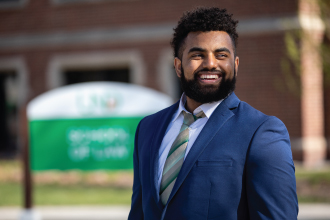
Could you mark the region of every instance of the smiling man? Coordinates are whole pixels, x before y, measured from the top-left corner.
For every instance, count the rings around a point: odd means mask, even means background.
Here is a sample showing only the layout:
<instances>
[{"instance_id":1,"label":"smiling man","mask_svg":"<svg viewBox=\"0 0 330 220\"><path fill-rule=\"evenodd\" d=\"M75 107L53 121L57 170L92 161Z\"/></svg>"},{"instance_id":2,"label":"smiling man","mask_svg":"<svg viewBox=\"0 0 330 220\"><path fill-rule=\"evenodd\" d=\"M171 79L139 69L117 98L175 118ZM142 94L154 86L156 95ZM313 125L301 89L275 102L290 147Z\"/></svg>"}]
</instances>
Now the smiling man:
<instances>
[{"instance_id":1,"label":"smiling man","mask_svg":"<svg viewBox=\"0 0 330 220\"><path fill-rule=\"evenodd\" d=\"M239 58L236 53L237 37L236 28L238 21L233 20L231 15L225 9L211 8L199 8L183 15L175 29L172 45L174 49L174 66L184 92L180 100L168 108L142 119L136 131L134 155L134 180L131 210L128 219L177 220L222 219L226 220L247 219L255 220L262 219L297 219L298 207L294 169L288 132L284 124L275 117L265 115L237 98L234 92L239 63Z\"/></svg>"}]
</instances>

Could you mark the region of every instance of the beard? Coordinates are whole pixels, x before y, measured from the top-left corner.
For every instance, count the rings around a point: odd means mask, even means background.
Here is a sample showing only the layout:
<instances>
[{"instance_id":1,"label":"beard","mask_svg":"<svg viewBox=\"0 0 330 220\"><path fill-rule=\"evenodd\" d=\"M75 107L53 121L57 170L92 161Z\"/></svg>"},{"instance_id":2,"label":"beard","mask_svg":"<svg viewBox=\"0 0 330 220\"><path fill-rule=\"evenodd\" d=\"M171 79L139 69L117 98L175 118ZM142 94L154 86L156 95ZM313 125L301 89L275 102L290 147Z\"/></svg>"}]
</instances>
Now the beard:
<instances>
[{"instance_id":1,"label":"beard","mask_svg":"<svg viewBox=\"0 0 330 220\"><path fill-rule=\"evenodd\" d=\"M185 78L183 69L181 66L181 75L180 79L182 90L184 91L185 95L197 102L204 104L204 103L208 103L222 100L223 99L230 95L235 89L236 79L236 71L234 68L234 75L233 79L229 79L225 80L226 72L222 71L221 70L222 77L221 81L219 85L202 85L199 83L198 76L198 72L203 71L205 71L212 72L206 69L203 69L199 71L194 74L194 79L192 80L188 80ZM219 71L212 71L216 73L219 73Z\"/></svg>"}]
</instances>

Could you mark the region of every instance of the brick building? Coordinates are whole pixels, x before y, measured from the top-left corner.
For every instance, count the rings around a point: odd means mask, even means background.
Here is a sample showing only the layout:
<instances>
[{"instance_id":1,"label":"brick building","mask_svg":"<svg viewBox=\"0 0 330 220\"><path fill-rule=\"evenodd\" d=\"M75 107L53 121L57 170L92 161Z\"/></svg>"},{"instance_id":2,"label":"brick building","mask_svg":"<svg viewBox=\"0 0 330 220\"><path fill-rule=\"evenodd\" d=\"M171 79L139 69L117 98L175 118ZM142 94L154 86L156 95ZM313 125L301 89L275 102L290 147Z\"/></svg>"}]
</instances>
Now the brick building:
<instances>
[{"instance_id":1,"label":"brick building","mask_svg":"<svg viewBox=\"0 0 330 220\"><path fill-rule=\"evenodd\" d=\"M73 83L98 80L119 81L143 85L163 92L178 100L180 93L179 83L174 73L172 53L169 42L173 32L173 28L183 12L198 6L213 6L224 7L240 21L238 28L239 35L238 52L240 59L236 93L240 99L267 114L279 117L286 124L291 137L294 160L304 160L307 165L315 165L326 158L326 137L330 138L330 92L323 89L323 73L317 51L313 49L322 42L323 27L317 17L317 8L309 0L284 0L270 1L252 0L248 1L238 0L234 1L226 0L184 0L180 1L170 0L166 1L154 0L0 0L0 93L2 127L0 132L3 145L0 150L3 154L19 147L19 135L17 131L23 121L18 114L29 100L51 89ZM312 42L301 40L302 50L309 51L301 54L301 79L294 79L301 82L302 91L300 96L295 95L289 91L281 63L286 56L286 48L284 40L285 32L293 30L303 30L311 36Z\"/></svg>"}]
</instances>

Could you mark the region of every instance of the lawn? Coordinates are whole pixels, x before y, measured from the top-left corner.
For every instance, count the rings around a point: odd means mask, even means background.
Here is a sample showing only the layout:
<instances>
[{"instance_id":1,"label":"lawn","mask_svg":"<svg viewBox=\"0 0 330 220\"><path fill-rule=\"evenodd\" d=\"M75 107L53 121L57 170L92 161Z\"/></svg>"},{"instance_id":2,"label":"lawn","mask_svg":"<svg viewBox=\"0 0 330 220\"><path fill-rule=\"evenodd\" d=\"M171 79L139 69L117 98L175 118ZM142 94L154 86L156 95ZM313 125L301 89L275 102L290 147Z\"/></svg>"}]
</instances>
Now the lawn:
<instances>
[{"instance_id":1,"label":"lawn","mask_svg":"<svg viewBox=\"0 0 330 220\"><path fill-rule=\"evenodd\" d=\"M79 185L75 186L45 185L38 185L34 187L34 204L37 205L104 205L130 205L131 189L110 187L110 188L105 187L83 186ZM15 183L0 183L0 206L22 206L22 189L21 184Z\"/></svg>"},{"instance_id":2,"label":"lawn","mask_svg":"<svg viewBox=\"0 0 330 220\"><path fill-rule=\"evenodd\" d=\"M103 171L85 172L77 170L63 172L57 171L38 172L33 174L34 186L33 197L34 195L34 204L39 206L46 205L129 205L131 198L131 192L133 180L133 171ZM330 203L330 168L327 167L321 170L315 171L306 170L298 166L296 170L297 187L297 191L299 203L324 202ZM0 161L0 206L22 206L22 191L21 178L22 176L20 163L17 161Z\"/></svg>"},{"instance_id":3,"label":"lawn","mask_svg":"<svg viewBox=\"0 0 330 220\"><path fill-rule=\"evenodd\" d=\"M310 203L317 202L323 202L330 203L330 169L328 165L322 169L318 170L305 170L299 167L296 171L297 189L298 199L301 204L306 202Z\"/></svg>"},{"instance_id":4,"label":"lawn","mask_svg":"<svg viewBox=\"0 0 330 220\"><path fill-rule=\"evenodd\" d=\"M37 205L129 205L131 199L133 176L133 171L104 171L86 172L74 170L65 172L56 171L38 172L33 174L34 185L33 190L34 204ZM20 164L16 161L0 161L0 206L22 206L23 196L23 190L21 181L22 177Z\"/></svg>"}]
</instances>

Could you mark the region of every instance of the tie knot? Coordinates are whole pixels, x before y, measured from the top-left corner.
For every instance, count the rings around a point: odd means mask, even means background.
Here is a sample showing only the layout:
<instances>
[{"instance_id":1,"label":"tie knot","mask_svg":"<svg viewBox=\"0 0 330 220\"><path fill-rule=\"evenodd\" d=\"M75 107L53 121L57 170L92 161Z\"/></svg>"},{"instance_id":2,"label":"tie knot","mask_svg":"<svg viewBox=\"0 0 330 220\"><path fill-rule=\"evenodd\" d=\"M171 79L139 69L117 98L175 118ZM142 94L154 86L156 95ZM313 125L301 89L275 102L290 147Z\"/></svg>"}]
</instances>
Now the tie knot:
<instances>
[{"instance_id":1,"label":"tie knot","mask_svg":"<svg viewBox=\"0 0 330 220\"><path fill-rule=\"evenodd\" d=\"M205 115L203 111L201 111L195 115L188 113L184 111L183 112L184 118L183 123L189 127L192 123L200 118L206 117L205 116Z\"/></svg>"}]
</instances>

